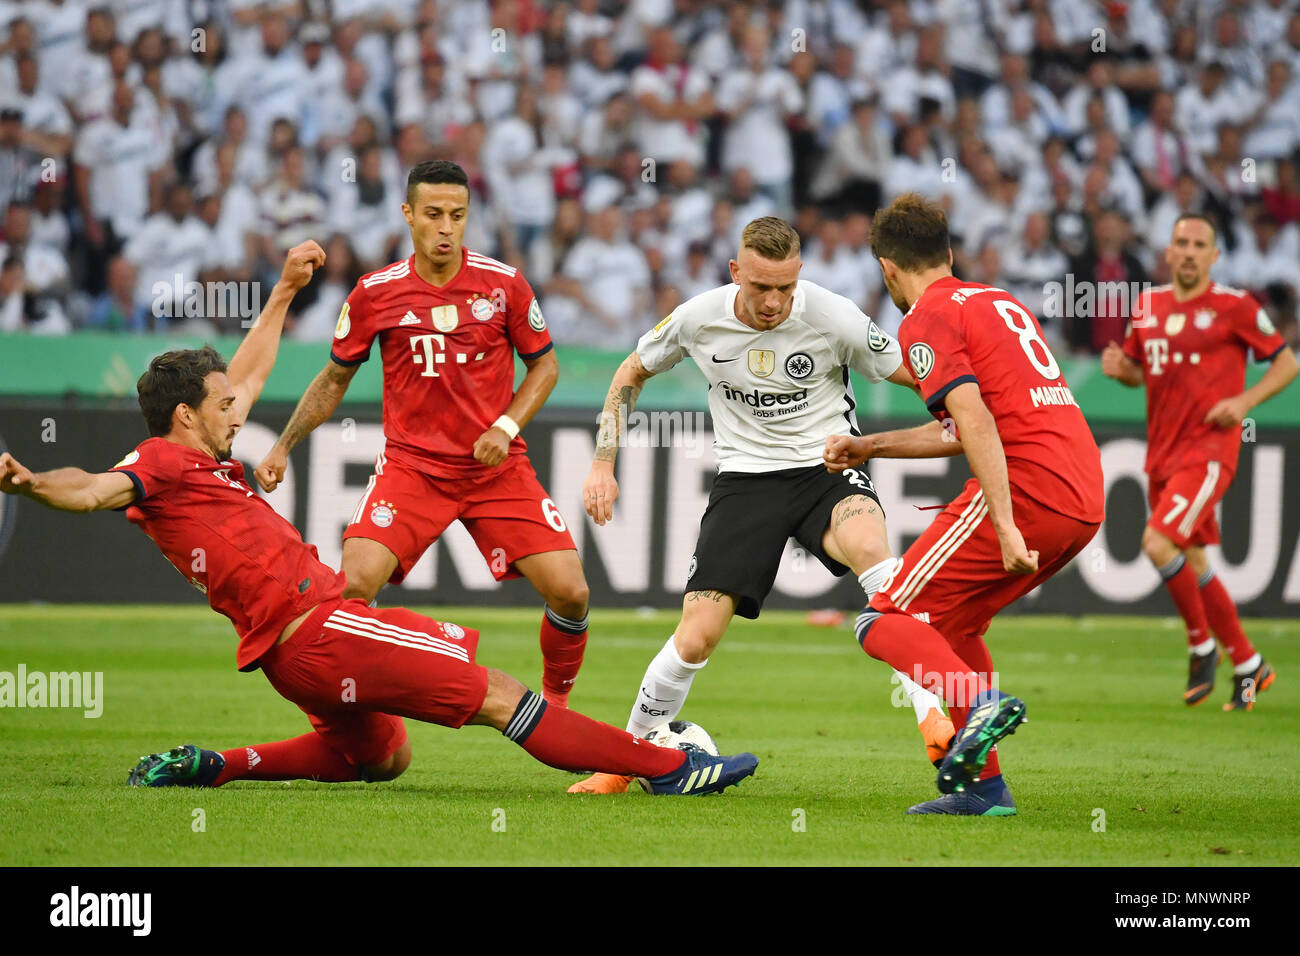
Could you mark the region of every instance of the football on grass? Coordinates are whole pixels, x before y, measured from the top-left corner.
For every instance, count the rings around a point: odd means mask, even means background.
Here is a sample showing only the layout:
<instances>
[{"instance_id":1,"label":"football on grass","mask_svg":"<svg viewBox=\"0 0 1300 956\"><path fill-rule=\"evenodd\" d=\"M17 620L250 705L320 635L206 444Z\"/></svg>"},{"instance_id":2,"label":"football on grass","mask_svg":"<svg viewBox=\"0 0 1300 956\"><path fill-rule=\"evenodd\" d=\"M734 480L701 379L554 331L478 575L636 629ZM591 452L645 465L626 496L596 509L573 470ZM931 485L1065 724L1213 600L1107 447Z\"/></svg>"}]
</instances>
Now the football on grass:
<instances>
[{"instance_id":1,"label":"football on grass","mask_svg":"<svg viewBox=\"0 0 1300 956\"><path fill-rule=\"evenodd\" d=\"M645 739L659 746L685 750L698 749L716 757L720 752L711 736L699 725L688 721L674 720L657 726L647 733Z\"/></svg>"}]
</instances>

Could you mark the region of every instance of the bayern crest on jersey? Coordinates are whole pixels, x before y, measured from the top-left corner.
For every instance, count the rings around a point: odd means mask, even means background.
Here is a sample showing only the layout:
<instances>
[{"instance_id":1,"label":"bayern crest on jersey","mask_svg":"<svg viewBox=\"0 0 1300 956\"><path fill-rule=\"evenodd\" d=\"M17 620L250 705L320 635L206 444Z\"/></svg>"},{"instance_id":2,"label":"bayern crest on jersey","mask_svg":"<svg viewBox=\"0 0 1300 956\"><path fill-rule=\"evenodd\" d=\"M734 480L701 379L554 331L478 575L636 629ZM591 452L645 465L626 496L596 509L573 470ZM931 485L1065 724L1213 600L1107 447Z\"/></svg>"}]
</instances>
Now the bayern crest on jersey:
<instances>
[{"instance_id":1,"label":"bayern crest on jersey","mask_svg":"<svg viewBox=\"0 0 1300 956\"><path fill-rule=\"evenodd\" d=\"M1194 317L1193 323L1196 328L1201 331L1208 330L1211 326L1216 314L1214 310L1210 309L1203 309L1197 311Z\"/></svg>"},{"instance_id":2,"label":"bayern crest on jersey","mask_svg":"<svg viewBox=\"0 0 1300 956\"><path fill-rule=\"evenodd\" d=\"M465 634L465 630L459 625L452 623L443 622L442 627L444 634L449 638L455 640L460 640L464 638Z\"/></svg>"},{"instance_id":3,"label":"bayern crest on jersey","mask_svg":"<svg viewBox=\"0 0 1300 956\"><path fill-rule=\"evenodd\" d=\"M474 318L479 321L487 321L492 317L494 309L491 300L484 298L475 299L471 306L471 312Z\"/></svg>"},{"instance_id":4,"label":"bayern crest on jersey","mask_svg":"<svg viewBox=\"0 0 1300 956\"><path fill-rule=\"evenodd\" d=\"M383 500L375 503L370 512L370 519L373 524L381 528L386 528L392 525L396 512L391 503Z\"/></svg>"}]
</instances>

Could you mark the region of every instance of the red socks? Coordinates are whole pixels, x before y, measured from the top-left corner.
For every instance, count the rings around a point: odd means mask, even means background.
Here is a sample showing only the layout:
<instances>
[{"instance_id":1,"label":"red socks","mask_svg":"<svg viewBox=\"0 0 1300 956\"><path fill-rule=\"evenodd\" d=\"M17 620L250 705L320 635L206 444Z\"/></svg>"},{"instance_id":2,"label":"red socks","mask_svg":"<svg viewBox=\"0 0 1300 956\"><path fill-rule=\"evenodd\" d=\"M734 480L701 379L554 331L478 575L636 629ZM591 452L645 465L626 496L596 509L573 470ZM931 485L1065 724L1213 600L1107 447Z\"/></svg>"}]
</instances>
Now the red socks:
<instances>
[{"instance_id":1,"label":"red socks","mask_svg":"<svg viewBox=\"0 0 1300 956\"><path fill-rule=\"evenodd\" d=\"M856 634L866 653L915 679L918 671L923 678L917 682L945 700L955 731L960 732L965 725L971 702L979 692L989 689L992 672L991 657L981 637L972 637L960 642L960 653L933 627L902 613L881 613L869 608L858 617ZM1001 774L995 747L978 779L982 780Z\"/></svg>"},{"instance_id":2,"label":"red socks","mask_svg":"<svg viewBox=\"0 0 1300 956\"><path fill-rule=\"evenodd\" d=\"M657 777L676 771L685 761L685 753L645 742L622 730L561 707L551 707L536 693L527 691L503 733L536 759L558 769L573 771L597 771L630 776Z\"/></svg>"},{"instance_id":3,"label":"red socks","mask_svg":"<svg viewBox=\"0 0 1300 956\"><path fill-rule=\"evenodd\" d=\"M1234 665L1238 665L1250 659L1257 652L1242 630L1236 606L1222 583L1209 568L1198 581L1204 613L1210 628L1229 653Z\"/></svg>"},{"instance_id":4,"label":"red socks","mask_svg":"<svg viewBox=\"0 0 1300 956\"><path fill-rule=\"evenodd\" d=\"M883 613L869 609L860 614L856 626L856 635L865 652L915 680L918 671L922 677L917 682L933 693L943 698L950 708L956 703L968 701L989 686L984 677L977 673L971 683L973 667L963 660L943 636L931 626L900 612Z\"/></svg>"},{"instance_id":5,"label":"red socks","mask_svg":"<svg viewBox=\"0 0 1300 956\"><path fill-rule=\"evenodd\" d=\"M1188 643L1191 648L1203 643L1210 638L1209 627L1206 618L1206 610L1202 602L1201 591L1197 584L1196 576L1180 552L1174 559L1164 566L1157 569L1178 610L1186 625Z\"/></svg>"},{"instance_id":6,"label":"red socks","mask_svg":"<svg viewBox=\"0 0 1300 956\"><path fill-rule=\"evenodd\" d=\"M983 678L990 679L993 672L991 657L986 646L981 637L971 637L960 643L955 649L970 668ZM985 780L1000 774L1000 769L996 745L989 752L985 766L979 775L978 780ZM955 730L959 733L965 726L970 707L961 707L949 706L949 714Z\"/></svg>"},{"instance_id":7,"label":"red socks","mask_svg":"<svg viewBox=\"0 0 1300 956\"><path fill-rule=\"evenodd\" d=\"M587 639L588 622L585 613L581 620L573 620L560 616L548 606L545 610L540 629L540 644L544 661L543 686L543 696L546 701L560 707L567 707L568 696L582 663Z\"/></svg>"},{"instance_id":8,"label":"red socks","mask_svg":"<svg viewBox=\"0 0 1300 956\"><path fill-rule=\"evenodd\" d=\"M292 739L223 751L226 765L212 785L219 786L236 779L265 780L312 779L324 782L355 781L361 779L359 769L326 744L318 734L312 732Z\"/></svg>"}]
</instances>

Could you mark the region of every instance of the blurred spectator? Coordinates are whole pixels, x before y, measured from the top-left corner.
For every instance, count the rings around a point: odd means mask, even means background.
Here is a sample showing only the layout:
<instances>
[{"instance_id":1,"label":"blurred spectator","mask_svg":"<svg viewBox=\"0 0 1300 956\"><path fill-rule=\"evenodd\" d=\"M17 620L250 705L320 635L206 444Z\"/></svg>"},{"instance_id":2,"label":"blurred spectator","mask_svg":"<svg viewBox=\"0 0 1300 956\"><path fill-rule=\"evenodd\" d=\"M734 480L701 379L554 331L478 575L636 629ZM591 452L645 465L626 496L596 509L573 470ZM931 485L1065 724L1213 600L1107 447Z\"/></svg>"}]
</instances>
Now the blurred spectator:
<instances>
[{"instance_id":1,"label":"blurred spectator","mask_svg":"<svg viewBox=\"0 0 1300 956\"><path fill-rule=\"evenodd\" d=\"M1147 188L1147 195L1159 195L1172 189L1179 174L1189 166L1189 151L1184 138L1174 127L1174 98L1168 91L1160 91L1153 96L1150 116L1137 127L1133 135L1132 148L1133 160Z\"/></svg>"},{"instance_id":2,"label":"blurred spectator","mask_svg":"<svg viewBox=\"0 0 1300 956\"><path fill-rule=\"evenodd\" d=\"M717 107L728 123L723 139L721 165L724 172L730 174L742 168L749 171L758 187L772 199L779 215L790 215L792 203L793 156L787 123L803 108L802 93L789 71L768 63L769 36L763 27L748 27L743 35L742 66L727 72L720 80L716 96Z\"/></svg>"},{"instance_id":3,"label":"blurred spectator","mask_svg":"<svg viewBox=\"0 0 1300 956\"><path fill-rule=\"evenodd\" d=\"M38 294L27 286L22 259L11 255L0 263L0 333L27 332L34 334L63 335L71 331L72 326L56 299Z\"/></svg>"},{"instance_id":4,"label":"blurred spectator","mask_svg":"<svg viewBox=\"0 0 1300 956\"><path fill-rule=\"evenodd\" d=\"M565 260L559 276L552 280L550 289L577 304L581 315L581 327L557 330L558 340L618 350L631 347L650 322L650 273L644 254L623 235L623 213L617 206L611 206L589 215L585 236L574 245Z\"/></svg>"},{"instance_id":5,"label":"blurred spectator","mask_svg":"<svg viewBox=\"0 0 1300 956\"><path fill-rule=\"evenodd\" d=\"M1052 242L1048 217L1044 212L1036 211L1027 216L1020 234L1008 244L1002 269L1007 289L1021 302L1038 317L1046 330L1050 327L1054 336L1059 339L1061 334L1060 316L1048 316L1044 309L1047 283L1061 282L1069 268L1069 263L1065 255Z\"/></svg>"},{"instance_id":6,"label":"blurred spectator","mask_svg":"<svg viewBox=\"0 0 1300 956\"><path fill-rule=\"evenodd\" d=\"M40 178L42 156L24 143L23 128L23 115L21 110L7 106L0 109L0 207L6 208L11 202L29 200Z\"/></svg>"},{"instance_id":7,"label":"blurred spectator","mask_svg":"<svg viewBox=\"0 0 1300 956\"><path fill-rule=\"evenodd\" d=\"M299 313L289 334L296 341L326 342L332 339L344 304L353 287L362 274L370 270L358 264L347 238L337 233L325 246L326 260L320 275L313 278L312 284L317 286L315 301Z\"/></svg>"},{"instance_id":8,"label":"blurred spectator","mask_svg":"<svg viewBox=\"0 0 1300 956\"><path fill-rule=\"evenodd\" d=\"M381 165L382 153L380 147L371 143L361 151L354 181L345 181L335 194L329 215L333 233L345 235L356 256L362 274L377 270L394 261L397 242L408 229L400 208L406 196L384 177Z\"/></svg>"},{"instance_id":9,"label":"blurred spectator","mask_svg":"<svg viewBox=\"0 0 1300 956\"><path fill-rule=\"evenodd\" d=\"M874 99L857 100L853 105L851 121L840 125L812 183L811 194L815 200L835 207L873 212L882 205L882 184L889 172L893 154L886 126L879 119Z\"/></svg>"},{"instance_id":10,"label":"blurred spectator","mask_svg":"<svg viewBox=\"0 0 1300 956\"><path fill-rule=\"evenodd\" d=\"M1276 59L1269 64L1266 84L1255 100L1257 104L1244 124L1249 130L1242 143L1243 153L1259 160L1277 159L1292 153L1300 146L1300 83L1295 82L1295 74L1287 60Z\"/></svg>"},{"instance_id":11,"label":"blurred spectator","mask_svg":"<svg viewBox=\"0 0 1300 956\"><path fill-rule=\"evenodd\" d=\"M306 184L303 151L295 145L286 151L277 177L260 192L262 256L270 268L277 268L290 248L308 239L317 239L326 231L327 213L325 201L320 193Z\"/></svg>"},{"instance_id":12,"label":"blurred spectator","mask_svg":"<svg viewBox=\"0 0 1300 956\"><path fill-rule=\"evenodd\" d=\"M651 31L649 58L632 73L630 90L637 105L637 143L642 155L664 164L683 158L696 166L703 166L705 158L705 120L714 113L714 103L708 75L684 63L680 45L670 28L658 28Z\"/></svg>"},{"instance_id":13,"label":"blurred spectator","mask_svg":"<svg viewBox=\"0 0 1300 956\"><path fill-rule=\"evenodd\" d=\"M155 330L155 325L151 320L151 300L137 297L137 275L135 267L125 256L118 255L109 262L107 270L107 289L92 302L86 325L88 329L107 332L122 331L139 333Z\"/></svg>"},{"instance_id":14,"label":"blurred spectator","mask_svg":"<svg viewBox=\"0 0 1300 956\"><path fill-rule=\"evenodd\" d=\"M841 220L827 217L820 222L815 238L802 253L802 265L800 277L823 287L860 305L866 300L868 288L866 276L861 263L843 241L843 226Z\"/></svg>"},{"instance_id":15,"label":"blurred spectator","mask_svg":"<svg viewBox=\"0 0 1300 956\"><path fill-rule=\"evenodd\" d=\"M1215 147L1218 126L1235 119L1241 109L1241 102L1233 90L1225 81L1226 72L1221 62L1216 60L1207 63L1202 67L1196 84L1182 87L1175 96L1175 121L1184 132L1192 149L1199 154L1210 153Z\"/></svg>"},{"instance_id":16,"label":"blurred spectator","mask_svg":"<svg viewBox=\"0 0 1300 956\"><path fill-rule=\"evenodd\" d=\"M1138 292L1147 280L1146 271L1128 247L1130 239L1130 226L1120 211L1103 210L1093 220L1091 240L1085 252L1070 263L1070 272L1076 292L1075 299L1064 301L1063 332L1071 348L1078 352L1098 355L1110 341L1121 342Z\"/></svg>"},{"instance_id":17,"label":"blurred spectator","mask_svg":"<svg viewBox=\"0 0 1300 956\"><path fill-rule=\"evenodd\" d=\"M1277 162L1275 171L1276 183L1271 187L1266 187L1261 190L1261 196L1265 208L1278 224L1283 226L1300 222L1300 177L1297 173L1297 160L1285 159Z\"/></svg>"},{"instance_id":18,"label":"blurred spectator","mask_svg":"<svg viewBox=\"0 0 1300 956\"><path fill-rule=\"evenodd\" d=\"M70 279L69 266L62 252L58 249L32 240L32 209L27 203L15 202L8 205L3 222L3 239L0 243L0 261L14 256L23 262L26 289L37 294L61 297L67 293Z\"/></svg>"},{"instance_id":19,"label":"blurred spectator","mask_svg":"<svg viewBox=\"0 0 1300 956\"><path fill-rule=\"evenodd\" d=\"M177 182L168 187L164 210L150 217L125 245L123 255L137 270L136 300L151 302L157 320L184 318L186 314L187 284L198 281L202 270L213 252L213 233L194 213L192 191L188 184Z\"/></svg>"}]
</instances>

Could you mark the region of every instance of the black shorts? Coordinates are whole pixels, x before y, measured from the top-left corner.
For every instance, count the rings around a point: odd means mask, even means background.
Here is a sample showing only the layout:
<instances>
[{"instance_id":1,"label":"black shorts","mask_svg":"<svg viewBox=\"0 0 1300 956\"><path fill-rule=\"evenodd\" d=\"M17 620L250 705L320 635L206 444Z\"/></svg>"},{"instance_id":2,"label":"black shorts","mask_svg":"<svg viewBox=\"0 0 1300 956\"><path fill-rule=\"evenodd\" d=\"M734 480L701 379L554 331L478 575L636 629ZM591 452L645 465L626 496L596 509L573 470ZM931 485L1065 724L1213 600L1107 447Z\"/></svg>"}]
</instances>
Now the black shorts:
<instances>
[{"instance_id":1,"label":"black shorts","mask_svg":"<svg viewBox=\"0 0 1300 956\"><path fill-rule=\"evenodd\" d=\"M825 553L821 543L834 508L842 499L860 494L880 503L866 470L859 468L833 475L819 465L762 473L721 473L715 480L688 573L686 591L715 590L735 594L739 599L736 614L755 619L774 582L787 541L791 538L816 557L833 575L842 576L848 569Z\"/></svg>"}]
</instances>

